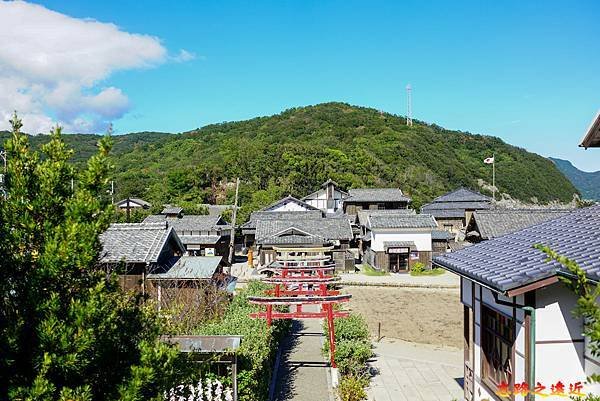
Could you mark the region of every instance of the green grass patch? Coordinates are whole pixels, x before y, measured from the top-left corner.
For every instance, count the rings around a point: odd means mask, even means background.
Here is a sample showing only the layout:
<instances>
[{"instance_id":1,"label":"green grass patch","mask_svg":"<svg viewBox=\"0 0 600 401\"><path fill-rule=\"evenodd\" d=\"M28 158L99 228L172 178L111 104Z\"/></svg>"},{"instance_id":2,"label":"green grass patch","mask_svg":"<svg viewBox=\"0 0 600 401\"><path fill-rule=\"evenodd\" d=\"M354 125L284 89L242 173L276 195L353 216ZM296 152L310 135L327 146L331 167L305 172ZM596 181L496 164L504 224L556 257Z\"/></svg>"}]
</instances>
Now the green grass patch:
<instances>
[{"instance_id":1,"label":"green grass patch","mask_svg":"<svg viewBox=\"0 0 600 401\"><path fill-rule=\"evenodd\" d=\"M441 275L445 273L445 270L440 268L432 268L434 269L418 270L411 270L410 273L411 276L437 276Z\"/></svg>"},{"instance_id":2,"label":"green grass patch","mask_svg":"<svg viewBox=\"0 0 600 401\"><path fill-rule=\"evenodd\" d=\"M384 276L389 275L389 273L382 270L375 269L375 268L368 264L363 264L361 269L361 273L367 276Z\"/></svg>"}]
</instances>

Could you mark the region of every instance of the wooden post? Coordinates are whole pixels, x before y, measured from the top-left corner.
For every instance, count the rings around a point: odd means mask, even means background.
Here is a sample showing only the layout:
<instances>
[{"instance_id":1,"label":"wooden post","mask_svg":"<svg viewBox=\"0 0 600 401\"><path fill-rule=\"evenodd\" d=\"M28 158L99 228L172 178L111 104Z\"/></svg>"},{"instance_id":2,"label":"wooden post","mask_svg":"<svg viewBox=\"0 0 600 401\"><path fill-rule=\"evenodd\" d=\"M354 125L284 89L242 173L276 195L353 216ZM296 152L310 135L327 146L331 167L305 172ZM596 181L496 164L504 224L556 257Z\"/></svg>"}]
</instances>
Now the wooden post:
<instances>
[{"instance_id":1,"label":"wooden post","mask_svg":"<svg viewBox=\"0 0 600 401\"><path fill-rule=\"evenodd\" d=\"M232 264L234 256L235 227L236 223L237 213L238 196L239 184L239 176L236 181L236 185L235 198L233 213L232 220L232 227L229 248L229 253L228 258L229 266ZM231 273L231 267L229 267L229 274Z\"/></svg>"},{"instance_id":2,"label":"wooden post","mask_svg":"<svg viewBox=\"0 0 600 401\"><path fill-rule=\"evenodd\" d=\"M324 305L327 311L328 331L329 336L330 354L330 361L331 367L336 368L337 366L335 362L335 333L333 315L333 307L331 303Z\"/></svg>"},{"instance_id":3,"label":"wooden post","mask_svg":"<svg viewBox=\"0 0 600 401\"><path fill-rule=\"evenodd\" d=\"M162 285L160 280L158 280L157 283L157 294L158 304L158 308L159 312L161 310L162 296Z\"/></svg>"},{"instance_id":4,"label":"wooden post","mask_svg":"<svg viewBox=\"0 0 600 401\"><path fill-rule=\"evenodd\" d=\"M130 197L127 198L126 209L127 213L126 217L127 219L127 223L130 223Z\"/></svg>"}]
</instances>

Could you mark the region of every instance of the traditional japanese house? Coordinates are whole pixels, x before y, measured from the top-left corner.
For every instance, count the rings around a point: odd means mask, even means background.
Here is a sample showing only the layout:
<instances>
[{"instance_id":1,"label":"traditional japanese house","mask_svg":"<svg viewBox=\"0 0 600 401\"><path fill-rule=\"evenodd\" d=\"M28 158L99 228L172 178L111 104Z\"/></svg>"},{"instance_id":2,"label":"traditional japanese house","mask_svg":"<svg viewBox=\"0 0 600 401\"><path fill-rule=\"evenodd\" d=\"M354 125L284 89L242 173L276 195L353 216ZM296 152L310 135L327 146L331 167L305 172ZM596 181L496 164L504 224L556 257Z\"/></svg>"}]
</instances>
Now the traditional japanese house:
<instances>
[{"instance_id":1,"label":"traditional japanese house","mask_svg":"<svg viewBox=\"0 0 600 401\"><path fill-rule=\"evenodd\" d=\"M591 373L600 373L600 359L592 355L588 338L583 336L584 319L572 313L577 303L577 297L559 278L573 278L571 272L558 262L549 261L546 254L533 246L537 244L544 245L575 262L580 266L590 283L597 285L600 280L600 205L588 207L517 231L494 238L455 252L436 257L434 264L461 276L461 301L464 306L464 388L466 400L525 400L518 390L527 386L529 390L538 389L537 399L545 398L554 389L564 386L565 395L582 385ZM581 392L600 394L600 386L583 385Z\"/></svg>"},{"instance_id":2,"label":"traditional japanese house","mask_svg":"<svg viewBox=\"0 0 600 401\"><path fill-rule=\"evenodd\" d=\"M243 237L243 247L248 248L253 247L255 242L256 226L257 222L263 220L293 220L316 219L324 218L324 213L319 210L289 211L263 211L265 210L251 213L249 220L245 223L241 225L241 229Z\"/></svg>"},{"instance_id":3,"label":"traditional japanese house","mask_svg":"<svg viewBox=\"0 0 600 401\"><path fill-rule=\"evenodd\" d=\"M451 243L454 243L454 235L448 231L442 230L432 230L432 255L433 257L444 254L452 250Z\"/></svg>"},{"instance_id":4,"label":"traditional japanese house","mask_svg":"<svg viewBox=\"0 0 600 401\"><path fill-rule=\"evenodd\" d=\"M136 223L112 224L100 237L103 248L100 254L99 262L107 271L116 272L119 276L120 283L125 290L134 289L144 292L146 275L155 272L164 272L170 269L185 252L185 248L173 228L163 222L154 224Z\"/></svg>"},{"instance_id":5,"label":"traditional japanese house","mask_svg":"<svg viewBox=\"0 0 600 401\"><path fill-rule=\"evenodd\" d=\"M450 232L456 234L462 233L470 219L473 212L477 210L485 210L491 208L491 198L483 195L475 191L465 188L460 188L436 198L430 203L423 206L420 212L430 214L435 217L439 228Z\"/></svg>"},{"instance_id":6,"label":"traditional japanese house","mask_svg":"<svg viewBox=\"0 0 600 401\"><path fill-rule=\"evenodd\" d=\"M381 270L398 273L410 271L411 267L418 262L430 267L432 255L432 232L437 226L435 220L431 215L423 214L417 214L411 210L401 210L395 211L385 210L383 211L371 211L363 213L361 218L363 262Z\"/></svg>"},{"instance_id":7,"label":"traditional japanese house","mask_svg":"<svg viewBox=\"0 0 600 401\"><path fill-rule=\"evenodd\" d=\"M115 206L120 209L125 210L128 208L133 209L149 209L151 206L151 204L139 198L127 198L122 200L115 203Z\"/></svg>"},{"instance_id":8,"label":"traditional japanese house","mask_svg":"<svg viewBox=\"0 0 600 401\"><path fill-rule=\"evenodd\" d=\"M171 218L177 218L182 216L183 214L183 208L175 206L167 205L166 205L161 212L160 215Z\"/></svg>"},{"instance_id":9,"label":"traditional japanese house","mask_svg":"<svg viewBox=\"0 0 600 401\"><path fill-rule=\"evenodd\" d=\"M290 195L286 197L277 201L261 210L267 212L286 212L309 211L320 211L320 209L294 197Z\"/></svg>"},{"instance_id":10,"label":"traditional japanese house","mask_svg":"<svg viewBox=\"0 0 600 401\"><path fill-rule=\"evenodd\" d=\"M201 215L183 215L179 208L172 208L172 213L166 213L148 216L144 221L146 223L166 222L169 226L174 228L186 249L186 254L190 256L222 256L226 260L228 259L230 238L232 234L232 227L221 216Z\"/></svg>"},{"instance_id":11,"label":"traditional japanese house","mask_svg":"<svg viewBox=\"0 0 600 401\"><path fill-rule=\"evenodd\" d=\"M321 189L301 199L308 204L319 209L325 213L329 214L338 213L338 211L342 211L342 207L344 199L348 198L349 194L341 189L336 182L330 179L321 185Z\"/></svg>"},{"instance_id":12,"label":"traditional japanese house","mask_svg":"<svg viewBox=\"0 0 600 401\"><path fill-rule=\"evenodd\" d=\"M598 111L595 117L592 121L581 142L580 147L589 148L596 147L600 147L600 111Z\"/></svg>"},{"instance_id":13,"label":"traditional japanese house","mask_svg":"<svg viewBox=\"0 0 600 401\"><path fill-rule=\"evenodd\" d=\"M354 264L354 256L348 252L349 244L353 237L352 230L349 221L345 218L321 218L287 219L275 219L257 220L256 225L256 246L259 257L259 265L266 266L275 260L276 247L280 246L301 248L314 247L332 246L332 256L336 264L336 270L349 270L348 264Z\"/></svg>"},{"instance_id":14,"label":"traditional japanese house","mask_svg":"<svg viewBox=\"0 0 600 401\"><path fill-rule=\"evenodd\" d=\"M357 215L358 211L363 210L407 209L411 199L405 196L399 188L360 188L358 189L352 189L348 190L349 196L343 200L343 211L349 215Z\"/></svg>"},{"instance_id":15,"label":"traditional japanese house","mask_svg":"<svg viewBox=\"0 0 600 401\"><path fill-rule=\"evenodd\" d=\"M469 242L478 242L491 239L520 230L527 227L565 215L573 211L572 209L502 209L480 210L474 211L466 229L466 237Z\"/></svg>"}]
</instances>

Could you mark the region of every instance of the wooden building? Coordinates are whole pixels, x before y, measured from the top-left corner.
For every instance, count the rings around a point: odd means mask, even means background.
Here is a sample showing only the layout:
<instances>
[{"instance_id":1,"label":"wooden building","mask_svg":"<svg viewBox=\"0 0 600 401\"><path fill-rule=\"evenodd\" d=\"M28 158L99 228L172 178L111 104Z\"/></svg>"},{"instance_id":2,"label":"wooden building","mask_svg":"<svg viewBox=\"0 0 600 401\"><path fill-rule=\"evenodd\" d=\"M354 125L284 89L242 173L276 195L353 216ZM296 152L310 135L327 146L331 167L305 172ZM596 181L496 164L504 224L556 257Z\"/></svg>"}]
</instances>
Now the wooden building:
<instances>
[{"instance_id":1,"label":"wooden building","mask_svg":"<svg viewBox=\"0 0 600 401\"><path fill-rule=\"evenodd\" d=\"M322 184L320 189L301 199L308 204L319 209L325 213L330 214L341 212L343 208L343 201L349 197L349 194L341 189L336 182L330 179Z\"/></svg>"},{"instance_id":2,"label":"wooden building","mask_svg":"<svg viewBox=\"0 0 600 401\"><path fill-rule=\"evenodd\" d=\"M350 242L353 238L353 233L349 221L345 218L330 218L320 217L318 218L268 219L256 221L256 250L258 254L258 265L263 266L270 265L275 259L277 247L283 247L310 248L328 246L332 247L331 253L336 265L336 270L351 270L354 266L354 256L348 250Z\"/></svg>"},{"instance_id":3,"label":"wooden building","mask_svg":"<svg viewBox=\"0 0 600 401\"><path fill-rule=\"evenodd\" d=\"M445 230L456 235L460 234L464 236L464 230L471 217L472 213L477 210L485 210L491 208L491 198L483 195L478 192L465 188L459 188L434 199L431 203L422 206L421 212L433 215L438 223L439 229Z\"/></svg>"},{"instance_id":4,"label":"wooden building","mask_svg":"<svg viewBox=\"0 0 600 401\"><path fill-rule=\"evenodd\" d=\"M488 240L512 233L531 226L560 217L573 211L573 209L546 209L539 208L535 209L500 209L480 210L474 211L467 226L466 233L466 239L471 242L478 242Z\"/></svg>"},{"instance_id":5,"label":"wooden building","mask_svg":"<svg viewBox=\"0 0 600 401\"><path fill-rule=\"evenodd\" d=\"M99 237L103 247L98 263L108 271L117 273L121 284L124 289L134 289L145 293L145 286L146 276L151 273L167 272L185 252L185 248L173 228L163 222L154 224L136 223L113 224Z\"/></svg>"},{"instance_id":6,"label":"wooden building","mask_svg":"<svg viewBox=\"0 0 600 401\"><path fill-rule=\"evenodd\" d=\"M537 244L548 245L557 253L574 261L580 266L590 283L597 285L600 281L600 259L597 254L600 247L600 204L575 211L512 233L503 235L434 259L434 264L461 276L461 301L464 306L464 400L471 401L484 399L521 401L525 399L516 389L524 383L530 389L542 389L534 398L543 399L550 395L553 386L560 382L564 385L567 393L577 383L584 386L580 392L600 394L600 385L586 385L585 378L592 374L600 374L600 359L592 354L589 339L583 335L584 320L572 313L577 304L577 295L564 285L559 278L571 278L572 274L560 263L548 260L547 255L533 246Z\"/></svg>"},{"instance_id":7,"label":"wooden building","mask_svg":"<svg viewBox=\"0 0 600 401\"><path fill-rule=\"evenodd\" d=\"M357 215L358 211L365 210L407 209L411 199L405 196L399 188L358 188L348 190L349 196L343 200L343 212L349 215Z\"/></svg>"},{"instance_id":8,"label":"wooden building","mask_svg":"<svg viewBox=\"0 0 600 401\"><path fill-rule=\"evenodd\" d=\"M435 220L431 215L423 214L417 214L412 210L400 210L396 211L388 210L379 211L374 210L361 213L362 244L363 263L367 263L377 269L397 273L408 272L415 263L419 262L430 268L432 255L432 232L437 226Z\"/></svg>"},{"instance_id":9,"label":"wooden building","mask_svg":"<svg viewBox=\"0 0 600 401\"><path fill-rule=\"evenodd\" d=\"M126 210L127 208L134 209L149 209L151 206L151 204L139 198L126 198L115 203L116 207L122 210Z\"/></svg>"},{"instance_id":10,"label":"wooden building","mask_svg":"<svg viewBox=\"0 0 600 401\"><path fill-rule=\"evenodd\" d=\"M243 237L243 246L248 249L254 246L255 242L256 226L257 222L263 220L293 220L316 219L324 218L324 213L319 210L291 211L265 211L260 211L251 213L249 220L245 223L241 225L241 230Z\"/></svg>"},{"instance_id":11,"label":"wooden building","mask_svg":"<svg viewBox=\"0 0 600 401\"><path fill-rule=\"evenodd\" d=\"M166 222L170 227L174 228L185 247L187 256L220 256L227 260L229 253L229 244L233 229L220 215L216 216L212 215L183 215L180 208L169 208L162 214L149 216L143 221L146 223Z\"/></svg>"}]
</instances>

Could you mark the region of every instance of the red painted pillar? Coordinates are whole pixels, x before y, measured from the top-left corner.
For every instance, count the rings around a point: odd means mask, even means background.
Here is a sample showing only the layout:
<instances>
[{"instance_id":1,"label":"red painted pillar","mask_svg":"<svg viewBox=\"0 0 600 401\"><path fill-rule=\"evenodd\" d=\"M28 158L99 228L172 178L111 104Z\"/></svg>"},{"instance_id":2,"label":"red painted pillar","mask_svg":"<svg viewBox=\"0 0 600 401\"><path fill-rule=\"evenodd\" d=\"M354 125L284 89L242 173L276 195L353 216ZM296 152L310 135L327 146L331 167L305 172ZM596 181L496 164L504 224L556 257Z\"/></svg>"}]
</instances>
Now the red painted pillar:
<instances>
[{"instance_id":1,"label":"red painted pillar","mask_svg":"<svg viewBox=\"0 0 600 401\"><path fill-rule=\"evenodd\" d=\"M329 336L330 354L330 361L331 367L336 368L337 366L335 362L335 332L333 316L333 307L331 303L324 305L327 311L328 331Z\"/></svg>"},{"instance_id":2,"label":"red painted pillar","mask_svg":"<svg viewBox=\"0 0 600 401\"><path fill-rule=\"evenodd\" d=\"M272 323L272 306L273 305L269 304L267 306L267 312L266 310L267 316L267 326L270 327L271 327Z\"/></svg>"}]
</instances>

